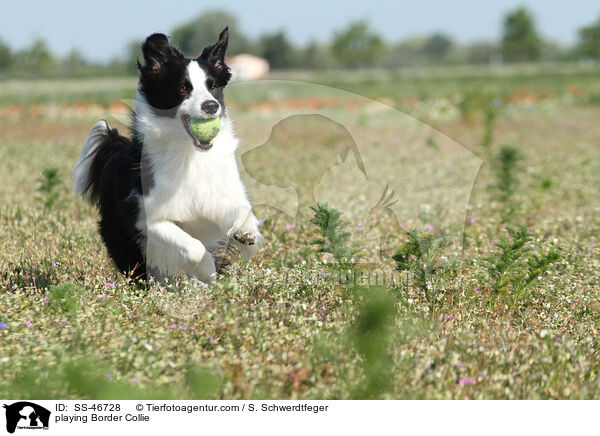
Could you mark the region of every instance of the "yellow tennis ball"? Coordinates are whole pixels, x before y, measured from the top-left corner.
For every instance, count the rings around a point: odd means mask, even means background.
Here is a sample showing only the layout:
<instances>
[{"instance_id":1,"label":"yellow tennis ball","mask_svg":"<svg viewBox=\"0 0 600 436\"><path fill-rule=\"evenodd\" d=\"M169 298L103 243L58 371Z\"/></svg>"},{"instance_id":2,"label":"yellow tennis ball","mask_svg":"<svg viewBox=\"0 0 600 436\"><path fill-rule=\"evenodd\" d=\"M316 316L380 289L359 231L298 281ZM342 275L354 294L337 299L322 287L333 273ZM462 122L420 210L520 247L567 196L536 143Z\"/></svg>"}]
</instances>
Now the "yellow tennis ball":
<instances>
[{"instance_id":1,"label":"yellow tennis ball","mask_svg":"<svg viewBox=\"0 0 600 436\"><path fill-rule=\"evenodd\" d=\"M209 119L195 119L193 118L189 120L189 127L190 131L194 137L198 140L202 142L210 142L216 137L220 130L220 117Z\"/></svg>"}]
</instances>

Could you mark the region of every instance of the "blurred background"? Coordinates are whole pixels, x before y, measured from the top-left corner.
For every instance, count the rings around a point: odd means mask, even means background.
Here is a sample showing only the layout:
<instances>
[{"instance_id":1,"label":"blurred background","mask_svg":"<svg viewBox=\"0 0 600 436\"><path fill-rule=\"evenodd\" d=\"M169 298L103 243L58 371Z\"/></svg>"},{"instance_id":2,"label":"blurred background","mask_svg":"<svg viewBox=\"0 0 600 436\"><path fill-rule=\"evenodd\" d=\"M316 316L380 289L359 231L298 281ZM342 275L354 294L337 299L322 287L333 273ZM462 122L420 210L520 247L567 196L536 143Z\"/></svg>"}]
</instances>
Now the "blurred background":
<instances>
[{"instance_id":1,"label":"blurred background","mask_svg":"<svg viewBox=\"0 0 600 436\"><path fill-rule=\"evenodd\" d=\"M524 1L494 0L483 3L465 0L449 3L432 1L410 2L304 2L282 6L276 1L241 2L231 0L225 8L194 1L162 2L120 2L111 0L93 5L68 0L56 2L6 2L0 20L0 77L73 77L107 75L134 75L140 44L147 35L158 31L166 33L190 56L197 55L205 44L215 39L222 28L229 25L231 33L229 56L250 55L231 62L237 66L240 79L265 75L267 65L270 72L374 69L392 71L413 66L500 65L517 63L578 62L591 63L600 60L600 6L594 1L563 2L557 1ZM266 64L260 63L257 58L264 59Z\"/></svg>"}]
</instances>

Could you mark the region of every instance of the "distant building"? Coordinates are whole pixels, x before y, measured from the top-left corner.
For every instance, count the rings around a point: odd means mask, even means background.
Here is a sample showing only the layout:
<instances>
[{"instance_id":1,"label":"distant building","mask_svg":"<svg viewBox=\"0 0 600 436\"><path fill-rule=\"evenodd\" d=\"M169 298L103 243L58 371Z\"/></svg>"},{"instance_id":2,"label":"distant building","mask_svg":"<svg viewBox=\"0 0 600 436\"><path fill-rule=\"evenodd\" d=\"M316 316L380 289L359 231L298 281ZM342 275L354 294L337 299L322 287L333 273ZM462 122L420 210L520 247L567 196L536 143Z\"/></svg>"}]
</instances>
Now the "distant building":
<instances>
[{"instance_id":1,"label":"distant building","mask_svg":"<svg viewBox=\"0 0 600 436\"><path fill-rule=\"evenodd\" d=\"M249 54L238 54L240 55L231 56L226 59L227 64L231 69L233 80L240 81L256 80L265 76L269 71L269 64L266 59Z\"/></svg>"}]
</instances>

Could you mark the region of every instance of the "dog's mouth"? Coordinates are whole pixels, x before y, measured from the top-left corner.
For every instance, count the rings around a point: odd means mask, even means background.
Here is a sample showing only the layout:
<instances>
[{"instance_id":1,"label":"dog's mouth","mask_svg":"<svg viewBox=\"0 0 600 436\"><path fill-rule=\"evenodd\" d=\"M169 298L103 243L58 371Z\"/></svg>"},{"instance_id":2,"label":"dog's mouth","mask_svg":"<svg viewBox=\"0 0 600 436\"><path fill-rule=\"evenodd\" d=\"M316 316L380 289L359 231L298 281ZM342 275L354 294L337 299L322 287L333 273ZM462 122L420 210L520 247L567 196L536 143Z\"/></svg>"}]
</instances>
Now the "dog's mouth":
<instances>
[{"instance_id":1,"label":"dog's mouth","mask_svg":"<svg viewBox=\"0 0 600 436\"><path fill-rule=\"evenodd\" d=\"M208 141L203 141L195 137L190 128L189 122L193 118L188 115L182 115L181 117L182 123L186 131L190 137L195 147L203 151L207 151L211 148L213 144L212 140Z\"/></svg>"}]
</instances>

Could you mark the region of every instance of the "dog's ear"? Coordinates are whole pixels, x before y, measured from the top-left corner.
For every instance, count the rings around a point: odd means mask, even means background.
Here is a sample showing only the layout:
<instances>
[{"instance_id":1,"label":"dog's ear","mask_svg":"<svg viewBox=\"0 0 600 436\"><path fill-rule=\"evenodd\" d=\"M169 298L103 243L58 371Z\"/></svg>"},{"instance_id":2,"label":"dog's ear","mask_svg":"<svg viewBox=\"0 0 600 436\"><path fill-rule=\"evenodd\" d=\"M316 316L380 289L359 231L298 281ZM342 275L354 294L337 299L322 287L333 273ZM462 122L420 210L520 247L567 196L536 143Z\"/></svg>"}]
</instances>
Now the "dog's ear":
<instances>
[{"instance_id":1,"label":"dog's ear","mask_svg":"<svg viewBox=\"0 0 600 436\"><path fill-rule=\"evenodd\" d=\"M145 65L141 66L138 60L138 67L140 71L151 72L155 74L160 74L165 64L174 57L183 57L183 55L177 48L170 45L169 41L166 35L160 33L156 33L149 36L142 45L142 52L144 57Z\"/></svg>"},{"instance_id":2,"label":"dog's ear","mask_svg":"<svg viewBox=\"0 0 600 436\"><path fill-rule=\"evenodd\" d=\"M229 34L228 27L225 27L219 36L219 39L216 43L208 45L204 48L200 56L205 61L219 72L229 72L229 67L225 63L225 55L228 43Z\"/></svg>"}]
</instances>

